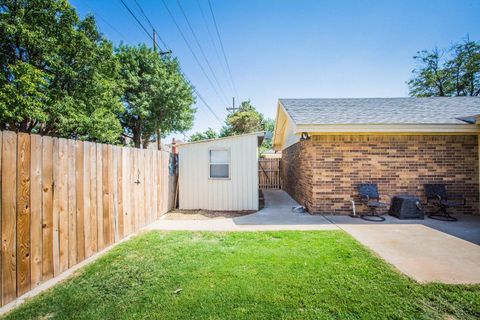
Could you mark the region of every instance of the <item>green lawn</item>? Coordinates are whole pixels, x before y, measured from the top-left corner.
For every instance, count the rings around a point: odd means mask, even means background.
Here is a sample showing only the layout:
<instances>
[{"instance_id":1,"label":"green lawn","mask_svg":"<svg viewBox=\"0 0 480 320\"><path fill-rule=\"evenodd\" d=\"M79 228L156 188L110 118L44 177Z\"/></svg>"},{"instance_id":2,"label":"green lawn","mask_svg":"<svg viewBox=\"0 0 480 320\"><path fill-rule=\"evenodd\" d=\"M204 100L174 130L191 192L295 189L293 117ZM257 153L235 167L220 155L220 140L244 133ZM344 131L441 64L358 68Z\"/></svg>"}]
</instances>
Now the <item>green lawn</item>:
<instances>
[{"instance_id":1,"label":"green lawn","mask_svg":"<svg viewBox=\"0 0 480 320\"><path fill-rule=\"evenodd\" d=\"M31 300L9 315L7 319L255 319L478 319L480 315L480 286L420 285L400 274L342 231L313 231L309 232L273 232L231 233L153 232L139 236L119 246L98 261L86 268L76 277Z\"/></svg>"}]
</instances>

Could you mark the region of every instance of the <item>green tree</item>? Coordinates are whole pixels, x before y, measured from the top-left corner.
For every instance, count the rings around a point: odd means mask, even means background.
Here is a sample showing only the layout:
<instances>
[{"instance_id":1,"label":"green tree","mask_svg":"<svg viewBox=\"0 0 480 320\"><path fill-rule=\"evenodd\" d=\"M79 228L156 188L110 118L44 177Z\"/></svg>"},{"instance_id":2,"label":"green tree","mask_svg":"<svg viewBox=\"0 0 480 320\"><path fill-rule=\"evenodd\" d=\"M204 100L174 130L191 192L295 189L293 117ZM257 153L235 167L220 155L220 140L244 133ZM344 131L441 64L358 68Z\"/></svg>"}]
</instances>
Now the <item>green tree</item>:
<instances>
[{"instance_id":1,"label":"green tree","mask_svg":"<svg viewBox=\"0 0 480 320\"><path fill-rule=\"evenodd\" d=\"M249 100L241 103L237 111L227 116L226 123L221 129L220 133L220 137L258 132L264 131L269 132L273 132L275 123L273 119L265 118L263 114L257 111ZM260 148L261 152L272 148L272 144L271 139L264 139L261 147Z\"/></svg>"},{"instance_id":2,"label":"green tree","mask_svg":"<svg viewBox=\"0 0 480 320\"><path fill-rule=\"evenodd\" d=\"M270 118L265 118L263 122L263 130L267 132L271 132L273 133L275 125L275 120L274 120Z\"/></svg>"},{"instance_id":3,"label":"green tree","mask_svg":"<svg viewBox=\"0 0 480 320\"><path fill-rule=\"evenodd\" d=\"M227 136L243 134L255 132L263 131L264 123L264 116L259 112L256 109L249 100L241 102L241 103L237 111L228 115L225 124L222 128L220 134L221 137Z\"/></svg>"},{"instance_id":4,"label":"green tree","mask_svg":"<svg viewBox=\"0 0 480 320\"><path fill-rule=\"evenodd\" d=\"M480 93L480 43L468 39L463 42L453 45L450 49L441 51L438 48L431 51L424 50L417 53L414 58L418 65L412 72L413 76L408 82L410 95L419 97L440 96L478 96Z\"/></svg>"},{"instance_id":5,"label":"green tree","mask_svg":"<svg viewBox=\"0 0 480 320\"><path fill-rule=\"evenodd\" d=\"M218 138L218 134L217 133L214 129L210 128L209 128L203 132L197 132L191 135L189 140L190 142L206 140Z\"/></svg>"},{"instance_id":6,"label":"green tree","mask_svg":"<svg viewBox=\"0 0 480 320\"><path fill-rule=\"evenodd\" d=\"M121 67L120 74L123 81L123 91L122 100L125 109L118 115L125 130L124 135L131 138L136 147L146 147L154 140L173 132L181 132L192 128L195 110L193 106L194 102L193 89L183 76L177 60L168 56L162 58L153 50L143 44L136 47L121 45L117 50L117 54Z\"/></svg>"},{"instance_id":7,"label":"green tree","mask_svg":"<svg viewBox=\"0 0 480 320\"><path fill-rule=\"evenodd\" d=\"M269 132L273 134L274 130L275 122L273 119L268 118L264 120L263 125L263 129L265 132ZM261 147L261 151L271 150L273 146L272 143L272 138L270 137L264 139Z\"/></svg>"},{"instance_id":8,"label":"green tree","mask_svg":"<svg viewBox=\"0 0 480 320\"><path fill-rule=\"evenodd\" d=\"M114 57L112 45L99 33L93 16L80 20L74 8L65 0L0 0L0 129L33 132L50 135L107 142L118 142L122 129L116 115L122 108L118 83L118 65Z\"/></svg>"}]
</instances>

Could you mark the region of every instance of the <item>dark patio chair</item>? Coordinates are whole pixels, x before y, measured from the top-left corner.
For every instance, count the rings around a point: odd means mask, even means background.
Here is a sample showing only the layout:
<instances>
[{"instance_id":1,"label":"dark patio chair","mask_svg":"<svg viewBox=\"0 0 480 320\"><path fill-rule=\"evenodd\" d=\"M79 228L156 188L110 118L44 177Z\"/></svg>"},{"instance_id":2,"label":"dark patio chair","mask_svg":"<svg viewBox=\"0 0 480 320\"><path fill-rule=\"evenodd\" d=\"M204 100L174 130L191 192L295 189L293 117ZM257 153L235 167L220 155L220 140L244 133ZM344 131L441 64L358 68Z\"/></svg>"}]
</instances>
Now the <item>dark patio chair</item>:
<instances>
[{"instance_id":1,"label":"dark patio chair","mask_svg":"<svg viewBox=\"0 0 480 320\"><path fill-rule=\"evenodd\" d=\"M380 196L379 196L377 184L358 184L358 190L360 197L360 201L364 204L369 208L370 212L369 214L361 214L360 217L365 220L372 221L380 222L386 220L383 216L378 214L377 210L380 208L385 208L389 206L385 203L380 201Z\"/></svg>"},{"instance_id":2,"label":"dark patio chair","mask_svg":"<svg viewBox=\"0 0 480 320\"><path fill-rule=\"evenodd\" d=\"M425 184L424 186L427 202L439 208L437 212L430 214L429 217L433 219L445 221L457 221L458 219L452 216L448 213L447 209L457 207L466 206L466 200L464 196L458 195L448 194L446 188L445 184Z\"/></svg>"}]
</instances>

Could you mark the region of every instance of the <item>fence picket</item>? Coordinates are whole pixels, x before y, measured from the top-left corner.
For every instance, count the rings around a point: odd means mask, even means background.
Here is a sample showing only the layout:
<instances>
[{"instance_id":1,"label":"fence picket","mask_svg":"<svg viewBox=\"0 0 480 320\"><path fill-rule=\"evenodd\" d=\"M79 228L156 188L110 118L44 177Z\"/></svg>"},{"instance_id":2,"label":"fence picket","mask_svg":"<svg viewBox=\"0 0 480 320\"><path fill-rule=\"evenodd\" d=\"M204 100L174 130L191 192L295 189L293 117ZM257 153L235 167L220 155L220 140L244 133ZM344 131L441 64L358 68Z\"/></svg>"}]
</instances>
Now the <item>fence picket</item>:
<instances>
[{"instance_id":1,"label":"fence picket","mask_svg":"<svg viewBox=\"0 0 480 320\"><path fill-rule=\"evenodd\" d=\"M3 132L2 155L2 221L2 260L1 276L2 278L2 303L5 304L16 298L16 214L16 182L17 184L16 173L16 169L17 135L12 132Z\"/></svg>"},{"instance_id":2,"label":"fence picket","mask_svg":"<svg viewBox=\"0 0 480 320\"><path fill-rule=\"evenodd\" d=\"M53 196L54 183L53 176L53 138L47 137L43 137L42 156L42 218L43 222L42 226L43 230L42 241L42 280L44 281L52 278L54 273L53 244Z\"/></svg>"},{"instance_id":3,"label":"fence picket","mask_svg":"<svg viewBox=\"0 0 480 320\"><path fill-rule=\"evenodd\" d=\"M42 251L43 247L42 238L42 150L43 146L42 141L42 137L37 135L31 135L31 163L30 172L31 180L30 193L31 227L30 231L31 235L31 287L32 289L40 284L42 280Z\"/></svg>"},{"instance_id":4,"label":"fence picket","mask_svg":"<svg viewBox=\"0 0 480 320\"><path fill-rule=\"evenodd\" d=\"M88 143L88 155L90 172L89 177L89 183L90 187L89 191L90 197L90 211L89 215L90 229L90 248L88 252L90 255L98 251L98 225L97 207L98 203L97 198L97 182L96 178L97 172L96 162L97 158L96 149L96 143Z\"/></svg>"},{"instance_id":5,"label":"fence picket","mask_svg":"<svg viewBox=\"0 0 480 320\"><path fill-rule=\"evenodd\" d=\"M30 254L30 145L30 135L23 133L18 133L17 152L17 190L16 194L17 198L17 239L16 243L17 259L17 295L20 295L30 290L31 275Z\"/></svg>"},{"instance_id":6,"label":"fence picket","mask_svg":"<svg viewBox=\"0 0 480 320\"><path fill-rule=\"evenodd\" d=\"M76 221L77 245L77 261L81 261L85 259L84 224L84 163L85 159L84 152L84 142L80 141L77 141L76 154L75 156L76 160L75 166L76 170L75 173L76 179Z\"/></svg>"},{"instance_id":7,"label":"fence picket","mask_svg":"<svg viewBox=\"0 0 480 320\"><path fill-rule=\"evenodd\" d=\"M77 225L76 212L77 212L76 203L76 141L72 140L67 140L68 154L68 171L67 175L68 183L68 255L69 267L71 267L77 263Z\"/></svg>"}]
</instances>

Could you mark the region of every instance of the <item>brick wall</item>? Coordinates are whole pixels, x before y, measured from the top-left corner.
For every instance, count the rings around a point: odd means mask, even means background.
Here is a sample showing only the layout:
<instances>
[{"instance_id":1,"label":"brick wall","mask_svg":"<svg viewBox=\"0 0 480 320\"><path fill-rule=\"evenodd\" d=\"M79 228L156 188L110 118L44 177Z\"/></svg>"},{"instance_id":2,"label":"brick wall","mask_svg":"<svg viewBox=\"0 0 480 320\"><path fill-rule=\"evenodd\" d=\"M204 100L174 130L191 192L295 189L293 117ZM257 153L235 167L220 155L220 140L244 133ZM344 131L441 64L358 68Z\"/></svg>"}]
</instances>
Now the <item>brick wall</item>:
<instances>
[{"instance_id":1,"label":"brick wall","mask_svg":"<svg viewBox=\"0 0 480 320\"><path fill-rule=\"evenodd\" d=\"M328 213L347 214L351 212L350 199L357 196L356 185L360 183L377 183L383 200L389 202L387 195L404 194L412 194L423 197L423 183L445 183L450 192L462 194L467 197L467 207L457 210L461 212L478 214L479 177L478 160L478 144L476 136L313 136L311 140L297 143L283 151L283 175L285 190L302 204L306 201L309 211L313 213ZM359 207L358 210L365 212L365 208ZM300 172L306 169L306 173Z\"/></svg>"},{"instance_id":2,"label":"brick wall","mask_svg":"<svg viewBox=\"0 0 480 320\"><path fill-rule=\"evenodd\" d=\"M313 180L312 170L313 168L312 164L315 157L314 153L315 151L312 140L299 141L282 152L281 166L280 164L281 174L282 188L294 198L298 203L307 207L308 208L313 205L313 190L312 186Z\"/></svg>"}]
</instances>

